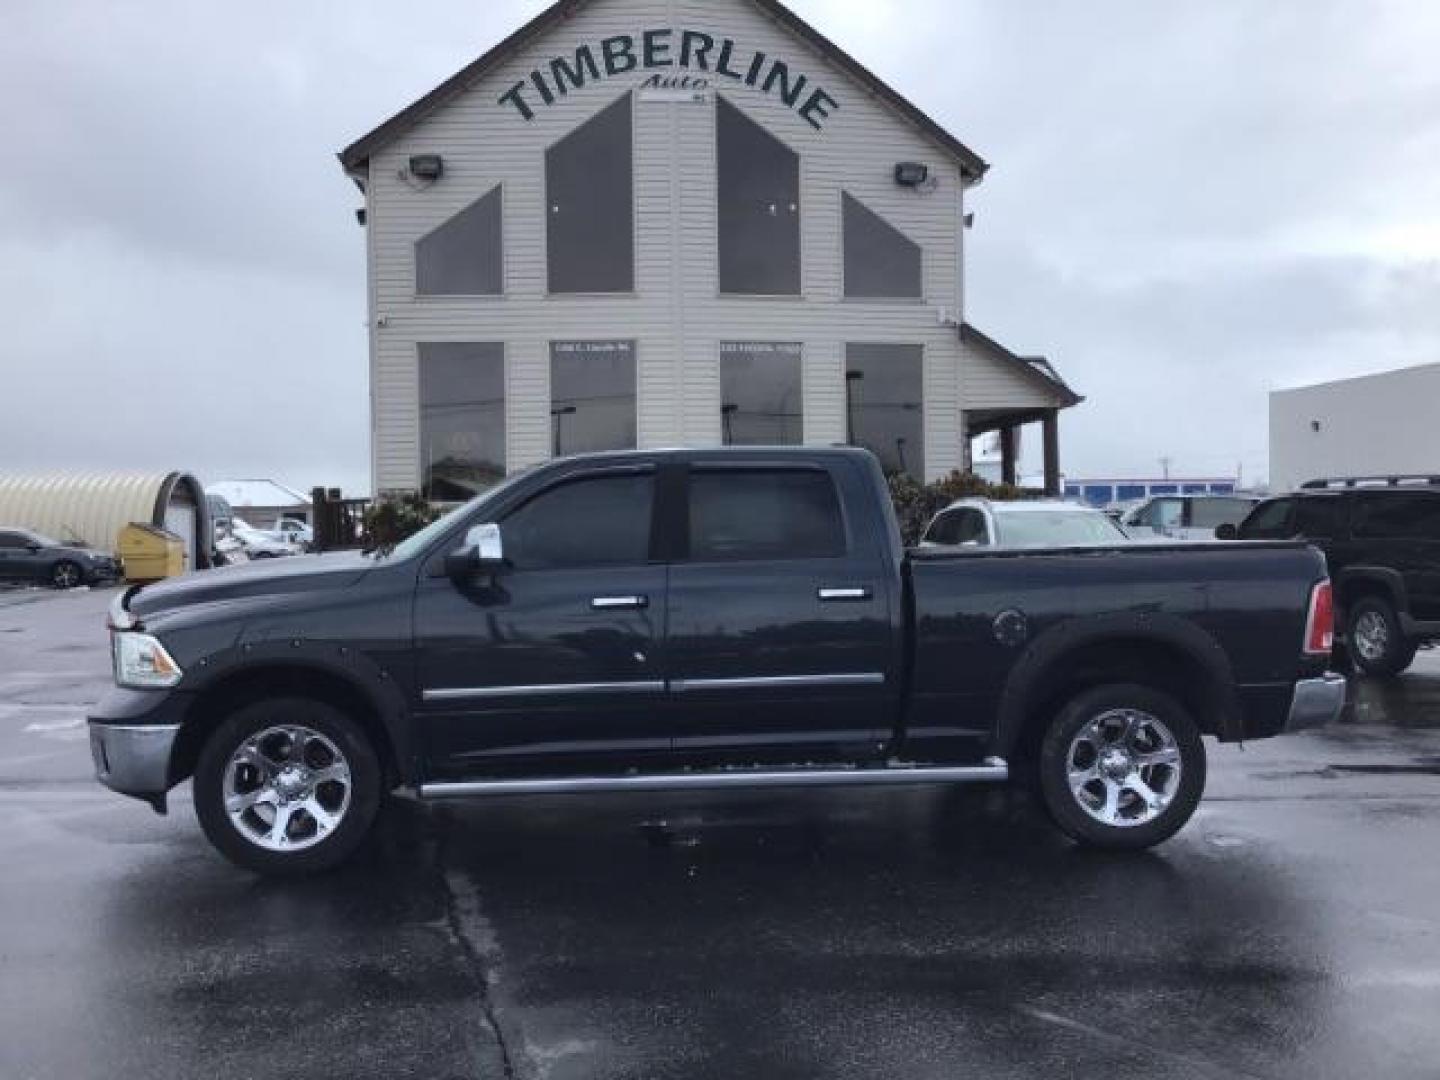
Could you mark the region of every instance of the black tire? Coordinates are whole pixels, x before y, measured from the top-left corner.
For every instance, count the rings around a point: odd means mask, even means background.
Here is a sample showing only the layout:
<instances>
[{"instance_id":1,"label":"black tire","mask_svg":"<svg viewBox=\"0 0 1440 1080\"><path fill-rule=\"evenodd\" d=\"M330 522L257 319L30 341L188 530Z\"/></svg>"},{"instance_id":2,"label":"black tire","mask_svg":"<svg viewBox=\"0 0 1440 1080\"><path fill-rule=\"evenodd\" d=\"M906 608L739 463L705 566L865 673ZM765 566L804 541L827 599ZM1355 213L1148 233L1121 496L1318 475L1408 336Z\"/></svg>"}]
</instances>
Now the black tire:
<instances>
[{"instance_id":1,"label":"black tire","mask_svg":"<svg viewBox=\"0 0 1440 1080\"><path fill-rule=\"evenodd\" d=\"M1086 689L1068 702L1051 723L1043 739L1037 765L1042 799L1049 815L1063 832L1085 845L1110 849L1133 850L1151 847L1173 836L1191 818L1205 788L1206 753L1198 727L1182 704L1161 691L1139 684L1109 684ZM1123 740L1103 743L1107 750L1119 747L1127 756L1143 750L1155 755L1166 745L1158 736L1168 734L1178 763L1178 777L1164 764L1144 765L1148 772L1134 772L1113 782L1118 789L1115 824L1103 821L1083 805L1081 800L1105 801L1112 783L1098 774L1080 794L1071 789L1072 752L1082 756L1090 742L1076 748L1082 732L1103 720L1105 728L1125 733ZM1135 788L1141 783L1149 790L1171 788L1158 812L1142 807L1144 800ZM1146 717L1132 736L1126 731L1123 713ZM1098 772L1101 766L1098 750L1094 766Z\"/></svg>"},{"instance_id":2,"label":"black tire","mask_svg":"<svg viewBox=\"0 0 1440 1080\"><path fill-rule=\"evenodd\" d=\"M84 570L80 565L71 560L60 560L52 566L50 573L50 581L53 587L60 590L67 590L84 584Z\"/></svg>"},{"instance_id":3,"label":"black tire","mask_svg":"<svg viewBox=\"0 0 1440 1080\"><path fill-rule=\"evenodd\" d=\"M242 707L227 717L207 740L198 759L193 782L194 805L202 827L209 841L234 864L261 874L291 876L317 873L336 867L350 857L364 841L374 821L380 803L382 775L376 752L362 726L328 703L304 698L287 697L264 700ZM328 754L327 741L338 751L349 771L349 795L332 830L322 837L319 821L296 799L285 833L295 832L298 849L274 850L255 837L266 824L255 809L244 823L233 822L226 808L225 783L232 758L252 737L283 727L302 727L319 736L311 741L307 749ZM271 750L279 762L290 765L284 750ZM309 763L318 767L327 764L325 758ZM334 785L320 799L334 794Z\"/></svg>"},{"instance_id":4,"label":"black tire","mask_svg":"<svg viewBox=\"0 0 1440 1080\"><path fill-rule=\"evenodd\" d=\"M1346 646L1354 669L1361 674L1383 678L1396 675L1408 668L1414 659L1417 645L1405 638L1398 616L1392 604L1387 599L1377 596L1364 596L1350 606L1346 618Z\"/></svg>"}]
</instances>

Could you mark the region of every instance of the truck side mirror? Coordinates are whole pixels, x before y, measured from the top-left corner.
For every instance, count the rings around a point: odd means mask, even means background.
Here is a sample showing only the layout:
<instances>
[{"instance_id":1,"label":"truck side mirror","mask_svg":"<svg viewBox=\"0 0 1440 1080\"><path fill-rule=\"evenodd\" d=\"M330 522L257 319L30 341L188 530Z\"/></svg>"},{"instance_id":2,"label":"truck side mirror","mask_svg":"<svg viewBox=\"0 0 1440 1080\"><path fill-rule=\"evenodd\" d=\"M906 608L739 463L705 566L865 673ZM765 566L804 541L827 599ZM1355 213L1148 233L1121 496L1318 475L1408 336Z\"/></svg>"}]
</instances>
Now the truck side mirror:
<instances>
[{"instance_id":1,"label":"truck side mirror","mask_svg":"<svg viewBox=\"0 0 1440 1080\"><path fill-rule=\"evenodd\" d=\"M1239 539L1238 527L1233 523L1226 522L1217 527L1215 534L1217 540L1225 540L1227 541Z\"/></svg>"},{"instance_id":2,"label":"truck side mirror","mask_svg":"<svg viewBox=\"0 0 1440 1080\"><path fill-rule=\"evenodd\" d=\"M498 571L504 564L503 544L500 526L491 522L469 528L461 546L445 557L445 571L452 579L466 579L478 573Z\"/></svg>"}]
</instances>

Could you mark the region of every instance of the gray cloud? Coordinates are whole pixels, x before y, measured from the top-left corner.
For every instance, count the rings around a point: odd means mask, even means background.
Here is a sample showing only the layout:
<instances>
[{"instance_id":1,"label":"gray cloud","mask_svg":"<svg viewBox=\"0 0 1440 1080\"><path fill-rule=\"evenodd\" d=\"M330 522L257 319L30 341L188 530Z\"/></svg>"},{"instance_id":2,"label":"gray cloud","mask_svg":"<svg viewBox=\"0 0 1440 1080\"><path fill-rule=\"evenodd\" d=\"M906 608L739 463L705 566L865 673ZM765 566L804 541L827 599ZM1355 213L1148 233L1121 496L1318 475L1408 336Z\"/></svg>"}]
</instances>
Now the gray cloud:
<instances>
[{"instance_id":1,"label":"gray cloud","mask_svg":"<svg viewBox=\"0 0 1440 1080\"><path fill-rule=\"evenodd\" d=\"M1021 352L1047 352L1090 401L1065 419L1066 461L1072 472L1151 471L1162 452L1185 470L1264 473L1266 389L1440 358L1440 11L1426 1L1220 0L1202 5L977 0L855 4L840 0L797 0L795 7L996 165L970 202L980 217L968 250L970 319ZM0 118L11 148L0 184L0 452L9 467L188 467L211 477L240 472L359 488L369 482L363 236L350 215L358 200L332 153L446 77L540 9L542 3L320 4L21 0L8 6L0 48Z\"/></svg>"}]
</instances>

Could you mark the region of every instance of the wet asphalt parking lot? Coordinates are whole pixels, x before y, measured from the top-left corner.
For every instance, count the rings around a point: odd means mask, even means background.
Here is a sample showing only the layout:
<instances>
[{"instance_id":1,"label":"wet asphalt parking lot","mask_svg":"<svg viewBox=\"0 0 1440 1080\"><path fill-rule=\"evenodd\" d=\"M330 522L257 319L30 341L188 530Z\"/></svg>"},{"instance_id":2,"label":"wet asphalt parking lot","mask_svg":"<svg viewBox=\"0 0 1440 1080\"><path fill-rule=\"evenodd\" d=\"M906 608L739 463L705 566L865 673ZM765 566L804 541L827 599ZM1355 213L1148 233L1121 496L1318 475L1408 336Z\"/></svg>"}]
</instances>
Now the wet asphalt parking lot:
<instances>
[{"instance_id":1,"label":"wet asphalt parking lot","mask_svg":"<svg viewBox=\"0 0 1440 1080\"><path fill-rule=\"evenodd\" d=\"M387 807L376 837L354 866L323 879L276 884L231 868L203 841L183 787L164 818L93 783L83 714L109 682L103 614L110 592L0 594L0 1077L279 1077L1015 1077L1440 1077L1440 653L1424 654L1404 679L1355 687L1345 718L1333 728L1239 748L1211 746L1210 788L1197 816L1175 840L1144 856L1080 852L1051 829L1022 794L980 788L517 799L432 807L397 798Z\"/></svg>"}]
</instances>

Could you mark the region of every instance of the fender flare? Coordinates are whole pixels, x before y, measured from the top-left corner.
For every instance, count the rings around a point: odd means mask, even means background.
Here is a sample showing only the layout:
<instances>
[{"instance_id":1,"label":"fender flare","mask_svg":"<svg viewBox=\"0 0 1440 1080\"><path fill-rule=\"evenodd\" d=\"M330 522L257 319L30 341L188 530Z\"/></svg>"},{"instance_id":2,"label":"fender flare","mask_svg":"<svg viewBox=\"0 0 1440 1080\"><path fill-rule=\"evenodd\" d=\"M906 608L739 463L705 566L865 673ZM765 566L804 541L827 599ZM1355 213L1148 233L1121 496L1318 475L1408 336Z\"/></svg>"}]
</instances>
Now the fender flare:
<instances>
[{"instance_id":1,"label":"fender flare","mask_svg":"<svg viewBox=\"0 0 1440 1080\"><path fill-rule=\"evenodd\" d=\"M259 671L277 671L322 673L346 685L371 707L382 728L401 783L416 784L420 777L419 743L410 720L410 710L404 690L397 680L367 655L351 647L330 643L295 640L242 644L205 658L196 669L202 677L186 687L193 700L184 722L188 726L195 718L194 704L225 683L240 680Z\"/></svg>"},{"instance_id":2,"label":"fender flare","mask_svg":"<svg viewBox=\"0 0 1440 1080\"><path fill-rule=\"evenodd\" d=\"M1347 567L1341 570L1335 583L1337 591L1337 598L1343 608L1345 598L1352 587L1356 583L1378 584L1388 593L1398 613L1409 612L1408 591L1402 574L1393 568L1381 566L1358 565Z\"/></svg>"},{"instance_id":3,"label":"fender flare","mask_svg":"<svg viewBox=\"0 0 1440 1080\"><path fill-rule=\"evenodd\" d=\"M1122 612L1070 619L1046 630L1028 645L1010 671L1000 697L994 751L1003 758L1010 754L1019 740L1038 689L1079 649L1102 643L1136 640L1158 644L1175 651L1202 670L1219 706L1215 721L1221 738L1237 738L1241 730L1241 716L1233 668L1227 654L1212 636L1185 618L1162 612Z\"/></svg>"}]
</instances>

